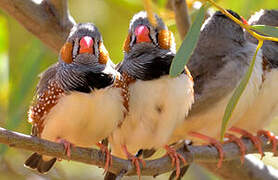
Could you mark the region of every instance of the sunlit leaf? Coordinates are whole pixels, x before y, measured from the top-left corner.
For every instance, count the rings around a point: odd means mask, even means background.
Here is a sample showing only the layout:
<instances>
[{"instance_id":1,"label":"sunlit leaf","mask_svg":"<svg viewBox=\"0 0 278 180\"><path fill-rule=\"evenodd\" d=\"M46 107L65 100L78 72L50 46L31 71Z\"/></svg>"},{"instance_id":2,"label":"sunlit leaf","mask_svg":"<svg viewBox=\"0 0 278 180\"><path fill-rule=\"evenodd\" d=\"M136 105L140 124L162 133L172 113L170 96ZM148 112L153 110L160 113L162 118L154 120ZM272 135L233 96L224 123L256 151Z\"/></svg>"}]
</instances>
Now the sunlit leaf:
<instances>
[{"instance_id":1,"label":"sunlit leaf","mask_svg":"<svg viewBox=\"0 0 278 180\"><path fill-rule=\"evenodd\" d=\"M170 75L171 77L175 77L179 75L184 69L184 67L187 63L196 46L198 41L203 20L205 15L205 11L206 7L202 6L198 11L198 12L195 19L186 36L173 61L171 65L170 71Z\"/></svg>"},{"instance_id":2,"label":"sunlit leaf","mask_svg":"<svg viewBox=\"0 0 278 180\"><path fill-rule=\"evenodd\" d=\"M0 18L0 88L0 126L3 126L5 121L7 118L8 99L9 93L9 66L8 47L8 32L7 21L5 17L1 15ZM0 155L4 152L7 147L8 146L1 145L0 148Z\"/></svg>"},{"instance_id":3,"label":"sunlit leaf","mask_svg":"<svg viewBox=\"0 0 278 180\"><path fill-rule=\"evenodd\" d=\"M2 16L0 16L0 88L0 114L2 114L2 118L0 118L0 125L2 124L3 118L4 114L1 113L4 113L7 109L8 98L9 90L9 67L8 48L8 31L6 18Z\"/></svg>"},{"instance_id":4,"label":"sunlit leaf","mask_svg":"<svg viewBox=\"0 0 278 180\"><path fill-rule=\"evenodd\" d=\"M233 94L226 107L224 115L222 120L221 133L221 140L223 140L226 130L228 123L235 108L240 98L248 83L252 73L255 64L256 58L258 51L261 47L263 43L263 41L259 41L258 45L250 65L245 75L236 89Z\"/></svg>"},{"instance_id":5,"label":"sunlit leaf","mask_svg":"<svg viewBox=\"0 0 278 180\"><path fill-rule=\"evenodd\" d=\"M256 31L265 35L273 37L277 37L278 39L278 27L265 25L252 25L251 28Z\"/></svg>"}]
</instances>

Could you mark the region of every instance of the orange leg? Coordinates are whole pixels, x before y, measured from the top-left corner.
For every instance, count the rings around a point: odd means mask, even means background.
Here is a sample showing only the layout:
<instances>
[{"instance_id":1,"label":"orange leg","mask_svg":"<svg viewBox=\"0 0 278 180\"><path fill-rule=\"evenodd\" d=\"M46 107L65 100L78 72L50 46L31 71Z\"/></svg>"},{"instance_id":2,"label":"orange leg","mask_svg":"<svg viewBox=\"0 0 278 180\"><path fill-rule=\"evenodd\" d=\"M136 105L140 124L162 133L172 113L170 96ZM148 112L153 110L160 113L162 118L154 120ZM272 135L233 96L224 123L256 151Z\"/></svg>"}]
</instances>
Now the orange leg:
<instances>
[{"instance_id":1,"label":"orange leg","mask_svg":"<svg viewBox=\"0 0 278 180\"><path fill-rule=\"evenodd\" d=\"M101 143L99 143L95 144L99 147L102 152L102 153L106 155L105 167L103 168L105 169L104 173L108 172L109 168L112 164L112 156L108 148L106 147L108 146L106 146Z\"/></svg>"},{"instance_id":2,"label":"orange leg","mask_svg":"<svg viewBox=\"0 0 278 180\"><path fill-rule=\"evenodd\" d=\"M235 127L231 127L229 130L233 132L239 133L240 134L244 137L246 137L250 138L250 139L258 150L261 155L261 159L263 158L264 154L262 149L262 145L260 140L258 136L254 136L250 133L245 130Z\"/></svg>"},{"instance_id":3,"label":"orange leg","mask_svg":"<svg viewBox=\"0 0 278 180\"><path fill-rule=\"evenodd\" d=\"M176 166L176 178L177 180L180 174L180 159L182 160L185 165L186 163L186 161L183 156L178 153L177 153L175 149L167 145L164 146L164 147L167 152L167 155L169 155L172 161L172 166Z\"/></svg>"},{"instance_id":4,"label":"orange leg","mask_svg":"<svg viewBox=\"0 0 278 180\"><path fill-rule=\"evenodd\" d=\"M258 137L259 136L263 135L268 138L268 139L272 144L272 150L274 155L277 155L277 146L278 138L277 140L274 134L269 131L263 130L261 130L257 132Z\"/></svg>"},{"instance_id":5,"label":"orange leg","mask_svg":"<svg viewBox=\"0 0 278 180\"><path fill-rule=\"evenodd\" d=\"M126 155L128 159L132 161L132 162L136 168L137 174L140 180L141 175L140 162L143 166L144 168L146 165L145 161L135 156L128 152L126 145L122 145L122 149Z\"/></svg>"},{"instance_id":6,"label":"orange leg","mask_svg":"<svg viewBox=\"0 0 278 180\"><path fill-rule=\"evenodd\" d=\"M241 154L241 159L240 157L241 161L241 164L245 163L244 162L244 157L246 152L246 148L241 139L231 134L227 133L226 132L225 137L229 139L228 141L225 141L225 143L232 142L236 143L239 147Z\"/></svg>"},{"instance_id":7,"label":"orange leg","mask_svg":"<svg viewBox=\"0 0 278 180\"><path fill-rule=\"evenodd\" d=\"M57 138L56 142L63 144L65 151L65 153L70 159L71 155L71 147L74 147L74 145L70 143L70 142L66 140L61 138Z\"/></svg>"},{"instance_id":8,"label":"orange leg","mask_svg":"<svg viewBox=\"0 0 278 180\"><path fill-rule=\"evenodd\" d=\"M219 168L223 165L222 164L224 157L224 153L223 148L221 143L215 139L199 133L195 132L190 132L189 135L193 137L196 137L203 140L207 141L211 144L218 150L220 159L219 160L217 166L217 168Z\"/></svg>"}]
</instances>

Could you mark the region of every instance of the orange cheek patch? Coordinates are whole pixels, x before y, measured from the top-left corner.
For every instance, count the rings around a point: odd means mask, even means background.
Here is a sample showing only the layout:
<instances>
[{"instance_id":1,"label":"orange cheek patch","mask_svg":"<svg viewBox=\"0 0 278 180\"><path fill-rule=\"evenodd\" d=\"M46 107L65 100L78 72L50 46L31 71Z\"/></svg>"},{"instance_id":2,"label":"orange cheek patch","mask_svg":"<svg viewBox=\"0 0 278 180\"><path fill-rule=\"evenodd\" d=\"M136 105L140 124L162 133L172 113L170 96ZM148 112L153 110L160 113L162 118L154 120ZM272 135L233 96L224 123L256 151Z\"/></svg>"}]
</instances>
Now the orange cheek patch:
<instances>
[{"instance_id":1,"label":"orange cheek patch","mask_svg":"<svg viewBox=\"0 0 278 180\"><path fill-rule=\"evenodd\" d=\"M73 59L72 58L72 51L73 47L72 43L68 42L67 43L66 42L62 48L61 47L60 53L61 57L64 62L68 64L72 63Z\"/></svg>"},{"instance_id":2,"label":"orange cheek patch","mask_svg":"<svg viewBox=\"0 0 278 180\"><path fill-rule=\"evenodd\" d=\"M99 54L100 52L99 59L99 63L102 64L106 64L109 58L109 54L102 42L100 42L99 47Z\"/></svg>"},{"instance_id":3,"label":"orange cheek patch","mask_svg":"<svg viewBox=\"0 0 278 180\"><path fill-rule=\"evenodd\" d=\"M159 46L163 49L168 49L166 50L170 49L172 42L173 38L172 40L172 36L173 36L171 31L165 30L161 30L158 35L158 40Z\"/></svg>"},{"instance_id":4,"label":"orange cheek patch","mask_svg":"<svg viewBox=\"0 0 278 180\"><path fill-rule=\"evenodd\" d=\"M125 50L123 51L128 53L130 50L130 44L131 34L129 33L124 43L123 49Z\"/></svg>"}]
</instances>

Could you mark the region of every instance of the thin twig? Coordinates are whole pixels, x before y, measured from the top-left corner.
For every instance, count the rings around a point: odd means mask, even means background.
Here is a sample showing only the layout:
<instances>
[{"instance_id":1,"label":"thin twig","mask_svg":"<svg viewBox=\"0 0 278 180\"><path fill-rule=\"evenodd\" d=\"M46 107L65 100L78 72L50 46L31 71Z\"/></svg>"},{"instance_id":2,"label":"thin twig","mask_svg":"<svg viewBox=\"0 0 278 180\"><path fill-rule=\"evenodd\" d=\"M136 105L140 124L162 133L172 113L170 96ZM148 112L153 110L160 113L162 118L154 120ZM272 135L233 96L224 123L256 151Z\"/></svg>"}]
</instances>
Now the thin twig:
<instances>
[{"instance_id":1,"label":"thin twig","mask_svg":"<svg viewBox=\"0 0 278 180\"><path fill-rule=\"evenodd\" d=\"M188 13L188 9L187 5L186 0L168 0L172 2L171 3L172 8L175 13L175 18L178 31L181 39L183 40L187 33L191 24L190 18Z\"/></svg>"},{"instance_id":2,"label":"thin twig","mask_svg":"<svg viewBox=\"0 0 278 180\"><path fill-rule=\"evenodd\" d=\"M26 135L0 128L0 143L6 144L11 147L28 150L42 154L69 160L68 156L64 154L64 150L63 145L34 137ZM199 163L213 163L218 161L219 157L217 149L213 147L209 146L187 146L186 148L183 146L176 151L179 153L185 158L188 163L192 163L193 161ZM71 160L81 162L98 166L103 168L105 165L105 155L102 154L101 151L94 149L76 147L71 150ZM146 160L146 167L142 168L142 175L152 176L162 174L170 171L174 169L171 164L171 159L167 156L158 159L152 160ZM128 171L126 175L136 175L136 168L129 170L129 167L133 167L130 161L121 159L113 156L113 164L109 170L116 174L120 174L120 171L124 169ZM239 157L240 153L239 148L233 143L228 143L223 146L224 151L225 155L225 161L231 160ZM256 153L257 150L249 139L243 139L244 144L246 145L247 151L246 153ZM259 137L262 141L263 147L264 152L271 152L272 148L271 144L267 143L267 138L263 137Z\"/></svg>"}]
</instances>

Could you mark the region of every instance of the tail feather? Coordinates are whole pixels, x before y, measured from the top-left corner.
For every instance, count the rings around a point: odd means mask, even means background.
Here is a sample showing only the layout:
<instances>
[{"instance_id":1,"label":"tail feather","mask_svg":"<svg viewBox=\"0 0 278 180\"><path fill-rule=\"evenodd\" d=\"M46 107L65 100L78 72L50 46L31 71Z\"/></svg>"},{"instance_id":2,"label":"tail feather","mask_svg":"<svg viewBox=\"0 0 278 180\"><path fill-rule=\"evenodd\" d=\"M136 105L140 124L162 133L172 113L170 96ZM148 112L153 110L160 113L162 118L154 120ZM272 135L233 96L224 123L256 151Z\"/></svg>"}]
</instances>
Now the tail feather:
<instances>
[{"instance_id":1,"label":"tail feather","mask_svg":"<svg viewBox=\"0 0 278 180\"><path fill-rule=\"evenodd\" d=\"M24 165L29 168L33 169L37 169L38 172L43 173L47 173L49 171L56 161L56 158L54 158L48 161L44 161L42 158L42 155L41 155L37 153L33 153L25 162Z\"/></svg>"}]
</instances>

